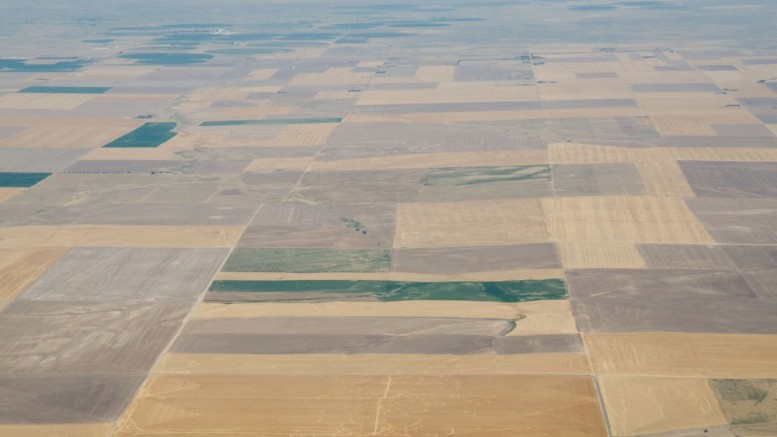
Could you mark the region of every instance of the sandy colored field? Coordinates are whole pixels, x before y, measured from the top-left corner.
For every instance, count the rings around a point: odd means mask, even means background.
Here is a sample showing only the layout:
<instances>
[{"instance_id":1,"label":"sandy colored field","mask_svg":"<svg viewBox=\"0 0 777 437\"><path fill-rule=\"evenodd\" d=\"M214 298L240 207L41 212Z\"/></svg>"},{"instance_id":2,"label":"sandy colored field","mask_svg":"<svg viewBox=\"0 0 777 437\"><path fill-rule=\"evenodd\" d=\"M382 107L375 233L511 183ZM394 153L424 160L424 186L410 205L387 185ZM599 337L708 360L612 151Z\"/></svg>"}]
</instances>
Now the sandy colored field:
<instances>
[{"instance_id":1,"label":"sandy colored field","mask_svg":"<svg viewBox=\"0 0 777 437\"><path fill-rule=\"evenodd\" d=\"M437 435L452 433L488 435L557 436L599 436L606 433L593 385L589 378L578 376L496 376L492 375L444 376L206 376L159 375L152 378L136 400L119 435L158 434L170 431L216 432L225 429L263 435L358 435L362 436ZM522 396L514 396L517 389Z\"/></svg>"},{"instance_id":2,"label":"sandy colored field","mask_svg":"<svg viewBox=\"0 0 777 437\"><path fill-rule=\"evenodd\" d=\"M397 208L394 248L409 247L443 247L503 245L551 241L539 200L533 199L515 200L485 201L447 203L431 203L399 204Z\"/></svg>"},{"instance_id":3,"label":"sandy colored field","mask_svg":"<svg viewBox=\"0 0 777 437\"><path fill-rule=\"evenodd\" d=\"M561 269L517 269L503 271L454 274L449 275L441 274L432 274L397 272L337 273L339 272L309 273L248 272L220 272L215 279L226 280L381 280L419 282L482 281L500 281L530 279L549 279L562 277L565 272Z\"/></svg>"},{"instance_id":4,"label":"sandy colored field","mask_svg":"<svg viewBox=\"0 0 777 437\"><path fill-rule=\"evenodd\" d=\"M347 67L329 68L325 73L300 73L294 76L294 78L288 82L288 85L297 86L311 86L334 85L348 85L367 84L374 75L374 72L353 72L351 68Z\"/></svg>"},{"instance_id":5,"label":"sandy colored field","mask_svg":"<svg viewBox=\"0 0 777 437\"><path fill-rule=\"evenodd\" d=\"M687 243L712 243L712 239L680 198L608 196L604 197L543 198L542 205L548 220L548 226L554 238L561 241L626 242Z\"/></svg>"},{"instance_id":6,"label":"sandy colored field","mask_svg":"<svg viewBox=\"0 0 777 437\"><path fill-rule=\"evenodd\" d=\"M531 120L536 119L541 119L545 117L545 112L537 108L532 110L496 111L466 111L444 112L413 112L398 114L395 115L396 118L406 121L417 122L453 123L476 121L493 121L514 120L527 119ZM347 120L351 121L350 116ZM355 121L363 121L358 119Z\"/></svg>"},{"instance_id":7,"label":"sandy colored field","mask_svg":"<svg viewBox=\"0 0 777 437\"><path fill-rule=\"evenodd\" d=\"M766 125L776 136L777 134L777 124L768 124L770 125ZM772 150L774 149L769 149Z\"/></svg>"},{"instance_id":8,"label":"sandy colored field","mask_svg":"<svg viewBox=\"0 0 777 437\"><path fill-rule=\"evenodd\" d=\"M108 77L112 80L117 81L131 80L142 76L153 71L155 67L151 66L134 65L130 66L117 66L96 64L87 66L78 72L79 76L83 76L91 78L95 80L100 77Z\"/></svg>"},{"instance_id":9,"label":"sandy colored field","mask_svg":"<svg viewBox=\"0 0 777 437\"><path fill-rule=\"evenodd\" d=\"M242 100L246 98L249 93L275 93L281 89L277 86L260 86L238 87L227 87L221 86L219 87L200 87L186 96L186 99L191 102L212 102L220 100Z\"/></svg>"},{"instance_id":10,"label":"sandy colored field","mask_svg":"<svg viewBox=\"0 0 777 437\"><path fill-rule=\"evenodd\" d=\"M339 100L358 99L362 93L359 92L343 90L335 91L321 91L317 92L313 99L316 100Z\"/></svg>"},{"instance_id":11,"label":"sandy colored field","mask_svg":"<svg viewBox=\"0 0 777 437\"><path fill-rule=\"evenodd\" d=\"M589 374L591 370L586 354L568 353L533 353L531 354L499 355L435 355L379 354L339 355L329 354L311 355L183 354L167 354L160 364L157 372L175 374L278 374L343 375L439 375L544 373L549 374Z\"/></svg>"},{"instance_id":12,"label":"sandy colored field","mask_svg":"<svg viewBox=\"0 0 777 437\"><path fill-rule=\"evenodd\" d=\"M557 245L559 253L565 268L570 269L601 268L642 268L646 267L645 263L635 245L631 243L586 241L582 242L572 241L558 241Z\"/></svg>"},{"instance_id":13,"label":"sandy colored field","mask_svg":"<svg viewBox=\"0 0 777 437\"><path fill-rule=\"evenodd\" d=\"M185 248L208 247L232 247L237 241L244 230L244 226L141 226L119 225L85 225L41 226L32 225L28 226L8 227L0 228L0 248L26 247L35 245L97 247L168 247Z\"/></svg>"},{"instance_id":14,"label":"sandy colored field","mask_svg":"<svg viewBox=\"0 0 777 437\"><path fill-rule=\"evenodd\" d=\"M319 171L372 170L401 169L416 169L450 167L506 166L513 165L524 165L545 164L547 160L547 152L543 150L513 150L505 151L462 152L454 153L431 153L384 156L369 158L361 158L332 161L314 161L310 170Z\"/></svg>"},{"instance_id":15,"label":"sandy colored field","mask_svg":"<svg viewBox=\"0 0 777 437\"><path fill-rule=\"evenodd\" d=\"M68 127L52 126L50 127L30 127L10 137L0 141L0 147L28 147L45 148L49 147L80 148L96 148L102 146L132 130L125 127L116 126Z\"/></svg>"},{"instance_id":16,"label":"sandy colored field","mask_svg":"<svg viewBox=\"0 0 777 437\"><path fill-rule=\"evenodd\" d=\"M425 317L500 319L512 320L517 319L516 328L507 335L530 335L578 333L568 300L551 300L543 301L516 303L439 301L389 302L382 303L370 302L347 302L234 304L206 303L198 307L195 317L199 319L226 318L284 317Z\"/></svg>"},{"instance_id":17,"label":"sandy colored field","mask_svg":"<svg viewBox=\"0 0 777 437\"><path fill-rule=\"evenodd\" d=\"M663 136L713 136L717 135L716 131L702 118L694 120L690 120L669 116L652 116L654 126L659 134Z\"/></svg>"},{"instance_id":18,"label":"sandy colored field","mask_svg":"<svg viewBox=\"0 0 777 437\"><path fill-rule=\"evenodd\" d=\"M268 80L274 75L278 72L278 69L268 68L259 68L261 69L256 69L251 72L247 77L254 80Z\"/></svg>"},{"instance_id":19,"label":"sandy colored field","mask_svg":"<svg viewBox=\"0 0 777 437\"><path fill-rule=\"evenodd\" d=\"M110 435L114 428L114 424L109 423L103 424L21 424L17 425L9 424L4 424L0 425L0 435L7 437L106 437Z\"/></svg>"},{"instance_id":20,"label":"sandy colored field","mask_svg":"<svg viewBox=\"0 0 777 437\"><path fill-rule=\"evenodd\" d=\"M420 82L434 82L453 81L455 72L455 65L430 65L428 66L420 66L416 71L414 78Z\"/></svg>"},{"instance_id":21,"label":"sandy colored field","mask_svg":"<svg viewBox=\"0 0 777 437\"><path fill-rule=\"evenodd\" d=\"M254 160L243 170L246 172L262 172L285 171L305 171L312 162L312 157L293 157L291 158L263 158Z\"/></svg>"},{"instance_id":22,"label":"sandy colored field","mask_svg":"<svg viewBox=\"0 0 777 437\"><path fill-rule=\"evenodd\" d=\"M570 108L548 109L543 111L545 118L600 118L623 117L635 117L643 115L641 109L634 107L620 107L615 106L611 107L600 107L578 108Z\"/></svg>"},{"instance_id":23,"label":"sandy colored field","mask_svg":"<svg viewBox=\"0 0 777 437\"><path fill-rule=\"evenodd\" d=\"M104 148L100 147L92 150L79 158L79 160L161 160L159 161L180 159L180 156L176 155L176 150L171 148L164 147L148 148Z\"/></svg>"},{"instance_id":24,"label":"sandy colored field","mask_svg":"<svg viewBox=\"0 0 777 437\"><path fill-rule=\"evenodd\" d=\"M640 377L600 377L599 382L611 429L614 435L621 436L724 425L727 421L707 380L699 378L695 379Z\"/></svg>"},{"instance_id":25,"label":"sandy colored field","mask_svg":"<svg viewBox=\"0 0 777 437\"><path fill-rule=\"evenodd\" d=\"M593 83L582 81L573 81L575 82L557 83L545 83L537 85L538 93L543 100L578 100L601 99L631 99L632 95L630 90L628 84L619 82Z\"/></svg>"},{"instance_id":26,"label":"sandy colored field","mask_svg":"<svg viewBox=\"0 0 777 437\"><path fill-rule=\"evenodd\" d=\"M247 108L243 107L237 107L235 108L227 108L220 110L217 116L212 120L255 120L271 118L278 118L289 115L293 112L293 108L289 107L251 107Z\"/></svg>"},{"instance_id":27,"label":"sandy colored field","mask_svg":"<svg viewBox=\"0 0 777 437\"><path fill-rule=\"evenodd\" d=\"M323 146L336 128L337 124L315 124L305 125L302 124L298 125L290 125L285 127L276 137L269 141L260 143L255 145L274 146L284 146L288 145L299 146Z\"/></svg>"},{"instance_id":28,"label":"sandy colored field","mask_svg":"<svg viewBox=\"0 0 777 437\"><path fill-rule=\"evenodd\" d=\"M489 102L534 101L538 99L536 91L533 87L498 87L478 86L455 88L446 88L403 90L368 90L362 93L362 97L355 103L360 106L371 105L421 104L458 103Z\"/></svg>"},{"instance_id":29,"label":"sandy colored field","mask_svg":"<svg viewBox=\"0 0 777 437\"><path fill-rule=\"evenodd\" d=\"M7 200L11 198L25 189L23 188L7 188L3 187L1 188L0 189L0 203L2 203Z\"/></svg>"},{"instance_id":30,"label":"sandy colored field","mask_svg":"<svg viewBox=\"0 0 777 437\"><path fill-rule=\"evenodd\" d=\"M648 194L652 196L661 197L694 197L695 193L688 183L682 170L675 160L651 160L649 161L639 161L635 163Z\"/></svg>"},{"instance_id":31,"label":"sandy colored field","mask_svg":"<svg viewBox=\"0 0 777 437\"><path fill-rule=\"evenodd\" d=\"M6 249L0 249L0 298L13 299L35 280L42 273L68 251L68 247L42 247L40 248Z\"/></svg>"},{"instance_id":32,"label":"sandy colored field","mask_svg":"<svg viewBox=\"0 0 777 437\"><path fill-rule=\"evenodd\" d=\"M695 148L689 147L631 148L573 143L550 143L549 148L549 163L556 164L596 163L653 161L661 162L683 160L710 161L777 161L777 149L771 148Z\"/></svg>"},{"instance_id":33,"label":"sandy colored field","mask_svg":"<svg viewBox=\"0 0 777 437\"><path fill-rule=\"evenodd\" d=\"M0 96L0 109L39 109L62 110L74 109L94 98L96 94L54 94L44 93L40 94L34 93L17 93L13 94L8 94L4 96Z\"/></svg>"},{"instance_id":34,"label":"sandy colored field","mask_svg":"<svg viewBox=\"0 0 777 437\"><path fill-rule=\"evenodd\" d=\"M41 128L48 127L73 127L94 128L98 126L102 128L107 128L124 127L126 132L133 130L142 124L139 120L133 119L116 118L93 116L95 117L61 116L42 117L28 116L11 116L0 119L0 126L16 126Z\"/></svg>"},{"instance_id":35,"label":"sandy colored field","mask_svg":"<svg viewBox=\"0 0 777 437\"><path fill-rule=\"evenodd\" d=\"M716 377L766 378L777 377L777 336L770 335L681 333L641 333L639 334L585 334L584 338L597 373L606 375Z\"/></svg>"}]
</instances>

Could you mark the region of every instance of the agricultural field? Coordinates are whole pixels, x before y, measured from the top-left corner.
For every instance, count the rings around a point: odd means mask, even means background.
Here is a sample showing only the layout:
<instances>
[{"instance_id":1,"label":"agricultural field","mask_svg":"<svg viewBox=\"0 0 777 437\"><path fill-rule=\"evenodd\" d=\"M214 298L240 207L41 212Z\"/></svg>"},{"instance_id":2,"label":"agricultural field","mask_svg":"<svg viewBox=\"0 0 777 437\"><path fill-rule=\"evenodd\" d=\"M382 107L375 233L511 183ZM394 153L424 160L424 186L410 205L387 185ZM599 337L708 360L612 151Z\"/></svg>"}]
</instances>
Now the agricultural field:
<instances>
[{"instance_id":1,"label":"agricultural field","mask_svg":"<svg viewBox=\"0 0 777 437\"><path fill-rule=\"evenodd\" d=\"M0 1L0 366L0 436L123 437L286 436L777 437L777 26L777 12L769 0L616 1L404 2L296 0L285 2L131 1L118 14L109 1Z\"/></svg>"}]
</instances>

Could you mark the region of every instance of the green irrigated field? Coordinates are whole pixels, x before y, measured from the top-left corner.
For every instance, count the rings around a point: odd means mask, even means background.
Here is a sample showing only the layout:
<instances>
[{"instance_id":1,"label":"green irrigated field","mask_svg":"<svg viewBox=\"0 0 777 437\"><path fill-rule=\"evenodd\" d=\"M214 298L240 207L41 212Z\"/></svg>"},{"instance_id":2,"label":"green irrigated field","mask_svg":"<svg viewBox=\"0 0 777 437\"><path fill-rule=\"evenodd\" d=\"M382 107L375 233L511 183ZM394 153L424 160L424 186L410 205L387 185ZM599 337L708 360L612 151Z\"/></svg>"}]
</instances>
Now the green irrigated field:
<instances>
[{"instance_id":1,"label":"green irrigated field","mask_svg":"<svg viewBox=\"0 0 777 437\"><path fill-rule=\"evenodd\" d=\"M111 148L139 147L150 148L157 147L177 135L176 133L171 131L176 127L176 122L149 122L102 147Z\"/></svg>"},{"instance_id":2,"label":"green irrigated field","mask_svg":"<svg viewBox=\"0 0 777 437\"><path fill-rule=\"evenodd\" d=\"M385 302L411 300L450 300L516 302L558 299L565 299L568 295L565 282L560 279L547 279L545 280L528 280L493 282L408 282L386 281L346 281L330 280L316 281L312 280L290 281L258 281L218 280L213 282L210 288L211 292L284 293L315 293L352 294L354 298L370 298Z\"/></svg>"},{"instance_id":3,"label":"green irrigated field","mask_svg":"<svg viewBox=\"0 0 777 437\"><path fill-rule=\"evenodd\" d=\"M50 176L50 173L24 173L0 172L0 187L24 187L22 188L30 187L40 182Z\"/></svg>"},{"instance_id":4,"label":"green irrigated field","mask_svg":"<svg viewBox=\"0 0 777 437\"><path fill-rule=\"evenodd\" d=\"M283 272L304 273L327 272L385 272L389 270L391 262L391 250L372 250L305 248L296 249L284 248L237 248L227 260L223 270L231 272Z\"/></svg>"}]
</instances>

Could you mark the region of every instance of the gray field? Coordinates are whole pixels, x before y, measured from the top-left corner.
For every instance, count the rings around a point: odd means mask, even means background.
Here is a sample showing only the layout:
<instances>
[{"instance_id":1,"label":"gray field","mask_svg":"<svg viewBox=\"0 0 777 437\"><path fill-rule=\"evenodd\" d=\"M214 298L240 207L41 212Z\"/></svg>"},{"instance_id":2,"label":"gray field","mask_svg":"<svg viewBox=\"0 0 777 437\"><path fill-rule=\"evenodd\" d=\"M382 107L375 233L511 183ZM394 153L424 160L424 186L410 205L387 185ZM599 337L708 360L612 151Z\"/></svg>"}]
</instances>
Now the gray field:
<instances>
[{"instance_id":1,"label":"gray field","mask_svg":"<svg viewBox=\"0 0 777 437\"><path fill-rule=\"evenodd\" d=\"M553 188L557 196L581 196L604 195L645 195L645 189L636 169L632 163L612 163L610 164L585 164L555 165L551 167L552 171Z\"/></svg>"},{"instance_id":2,"label":"gray field","mask_svg":"<svg viewBox=\"0 0 777 437\"><path fill-rule=\"evenodd\" d=\"M578 335L554 335L503 337L472 335L421 335L401 336L379 335L322 335L314 333L303 335L292 335L274 334L262 335L240 334L214 334L180 335L171 349L174 353L184 353L281 354L314 354L319 353L352 354L411 354L415 353L468 355L473 354L506 354L568 352L577 352L582 350L582 343Z\"/></svg>"},{"instance_id":3,"label":"gray field","mask_svg":"<svg viewBox=\"0 0 777 437\"><path fill-rule=\"evenodd\" d=\"M763 163L715 162L681 161L680 164L689 183L699 197L759 198L777 198L777 163Z\"/></svg>"},{"instance_id":4,"label":"gray field","mask_svg":"<svg viewBox=\"0 0 777 437\"><path fill-rule=\"evenodd\" d=\"M572 270L567 273L571 297L576 298L595 298L599 299L620 298L629 298L637 300L692 299L700 299L706 297L723 297L756 298L755 293L738 273L729 271L664 269L660 270L630 270L600 269L598 270Z\"/></svg>"},{"instance_id":5,"label":"gray field","mask_svg":"<svg viewBox=\"0 0 777 437\"><path fill-rule=\"evenodd\" d=\"M545 269L562 268L555 246L550 243L532 244L497 246L442 248L398 249L393 251L392 260L392 271L420 273L428 273L447 274L486 271L496 271L523 268L534 269Z\"/></svg>"},{"instance_id":6,"label":"gray field","mask_svg":"<svg viewBox=\"0 0 777 437\"><path fill-rule=\"evenodd\" d=\"M192 300L205 291L210 280L222 264L228 253L226 249L98 248L74 248L62 257L25 291L21 298L25 300L80 301L125 301L133 299L175 299Z\"/></svg>"},{"instance_id":7,"label":"gray field","mask_svg":"<svg viewBox=\"0 0 777 437\"><path fill-rule=\"evenodd\" d=\"M0 172L53 172L61 170L66 167L88 151L88 149L51 149L29 148L3 148L0 154Z\"/></svg>"},{"instance_id":8,"label":"gray field","mask_svg":"<svg viewBox=\"0 0 777 437\"><path fill-rule=\"evenodd\" d=\"M777 200L765 199L733 199L703 198L690 198L685 201L707 230L717 242L735 244L777 244Z\"/></svg>"},{"instance_id":9,"label":"gray field","mask_svg":"<svg viewBox=\"0 0 777 437\"><path fill-rule=\"evenodd\" d=\"M729 270L735 268L735 262L727 255L728 249L723 249L727 246L707 245L652 244L638 244L637 248L648 266L653 269L674 269Z\"/></svg>"}]
</instances>

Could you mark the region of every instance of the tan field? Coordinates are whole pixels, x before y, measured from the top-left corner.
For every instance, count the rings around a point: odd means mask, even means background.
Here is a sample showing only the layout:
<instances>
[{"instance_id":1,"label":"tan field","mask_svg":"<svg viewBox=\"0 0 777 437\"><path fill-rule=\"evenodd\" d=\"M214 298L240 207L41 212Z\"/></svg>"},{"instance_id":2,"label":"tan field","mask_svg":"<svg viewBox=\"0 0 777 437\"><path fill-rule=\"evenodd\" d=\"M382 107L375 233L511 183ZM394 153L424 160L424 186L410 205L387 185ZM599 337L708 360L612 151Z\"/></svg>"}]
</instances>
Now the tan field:
<instances>
[{"instance_id":1,"label":"tan field","mask_svg":"<svg viewBox=\"0 0 777 437\"><path fill-rule=\"evenodd\" d=\"M668 160L651 160L647 161L639 161L635 163L647 192L650 196L663 197L694 197L695 193L689 185L682 170L676 161Z\"/></svg>"},{"instance_id":2,"label":"tan field","mask_svg":"<svg viewBox=\"0 0 777 437\"><path fill-rule=\"evenodd\" d=\"M17 93L0 96L0 109L36 109L63 110L74 109L96 97L92 94L54 94Z\"/></svg>"},{"instance_id":3,"label":"tan field","mask_svg":"<svg viewBox=\"0 0 777 437\"><path fill-rule=\"evenodd\" d=\"M650 377L599 377L599 382L609 421L613 435L620 436L654 433L666 431L708 427L728 424L707 379L660 378Z\"/></svg>"},{"instance_id":4,"label":"tan field","mask_svg":"<svg viewBox=\"0 0 777 437\"><path fill-rule=\"evenodd\" d=\"M404 121L417 122L448 123L455 123L477 121L494 121L524 119L540 119L545 116L545 112L541 110L531 110L499 111L496 110L492 111L472 111L450 112L412 112L395 115L395 117ZM352 120L349 116L348 121Z\"/></svg>"},{"instance_id":5,"label":"tan field","mask_svg":"<svg viewBox=\"0 0 777 437\"><path fill-rule=\"evenodd\" d=\"M247 172L261 172L284 171L305 171L313 161L311 157L304 157L302 158L263 158L254 160L243 170Z\"/></svg>"},{"instance_id":6,"label":"tan field","mask_svg":"<svg viewBox=\"0 0 777 437\"><path fill-rule=\"evenodd\" d=\"M0 188L0 204L13 197L24 190L24 188L6 188L2 187L4 188Z\"/></svg>"},{"instance_id":7,"label":"tan field","mask_svg":"<svg viewBox=\"0 0 777 437\"><path fill-rule=\"evenodd\" d=\"M159 375L152 378L136 400L119 435L158 434L169 432L216 432L227 429L233 432L250 432L265 435L357 435L362 436L439 435L446 432L486 435L558 436L600 436L605 431L593 384L589 378L577 376L292 376L185 376ZM517 389L522 396L514 396Z\"/></svg>"},{"instance_id":8,"label":"tan field","mask_svg":"<svg viewBox=\"0 0 777 437\"><path fill-rule=\"evenodd\" d=\"M193 316L198 319L227 318L283 317L397 317L402 318L425 317L494 319L516 320L516 328L507 335L519 335L568 334L578 333L569 303L565 300L550 300L544 301L513 303L485 302L443 301L367 302L278 303L248 304L232 304L208 303L200 305Z\"/></svg>"},{"instance_id":9,"label":"tan field","mask_svg":"<svg viewBox=\"0 0 777 437\"><path fill-rule=\"evenodd\" d=\"M255 120L271 118L276 118L286 116L293 112L293 108L289 107L251 107L247 108L241 107L236 108L227 108L220 110L218 114L214 119L217 120Z\"/></svg>"},{"instance_id":10,"label":"tan field","mask_svg":"<svg viewBox=\"0 0 777 437\"><path fill-rule=\"evenodd\" d=\"M0 425L0 435L7 437L103 437L111 435L115 425L111 423L102 423L100 424L56 424L12 425L6 424Z\"/></svg>"},{"instance_id":11,"label":"tan field","mask_svg":"<svg viewBox=\"0 0 777 437\"><path fill-rule=\"evenodd\" d=\"M107 247L166 247L185 248L208 247L232 247L241 236L245 226L141 226L119 225L82 225L40 226L33 225L29 226L9 227L0 228L0 248L26 247L40 245L58 246Z\"/></svg>"},{"instance_id":12,"label":"tan field","mask_svg":"<svg viewBox=\"0 0 777 437\"><path fill-rule=\"evenodd\" d=\"M174 149L165 147L149 148L101 148L91 150L79 158L81 160L169 160L177 160L181 158Z\"/></svg>"},{"instance_id":13,"label":"tan field","mask_svg":"<svg viewBox=\"0 0 777 437\"><path fill-rule=\"evenodd\" d=\"M590 374L591 370L587 355L575 353L528 353L512 355L464 355L378 354L336 355L332 354L302 355L192 354L167 354L161 361L157 372L165 374L241 374L334 375L448 375L529 374L533 373L548 374Z\"/></svg>"},{"instance_id":14,"label":"tan field","mask_svg":"<svg viewBox=\"0 0 777 437\"><path fill-rule=\"evenodd\" d=\"M217 274L216 279L223 280L379 280L421 282L487 281L499 281L533 279L549 279L562 277L564 273L562 269L516 269L491 272L482 272L451 274L430 274L401 272L333 273L288 273L266 272L221 272Z\"/></svg>"},{"instance_id":15,"label":"tan field","mask_svg":"<svg viewBox=\"0 0 777 437\"><path fill-rule=\"evenodd\" d=\"M777 161L777 149L755 148L691 148L668 147L656 148L643 148L639 149L620 147L573 143L550 143L549 148L549 163L556 164L601 163L634 162L639 166L643 161L664 163L668 161L687 160L716 161Z\"/></svg>"},{"instance_id":16,"label":"tan field","mask_svg":"<svg viewBox=\"0 0 777 437\"><path fill-rule=\"evenodd\" d=\"M520 200L486 201L428 204L421 203L411 204L399 204L397 208L395 243L394 248L475 246L502 245L550 241L550 237L544 221L544 215L539 201L535 199L518 199Z\"/></svg>"},{"instance_id":17,"label":"tan field","mask_svg":"<svg viewBox=\"0 0 777 437\"><path fill-rule=\"evenodd\" d=\"M602 197L547 198L541 201L546 215L550 232L556 240L577 241L621 242L690 243L709 243L714 242L681 199L676 198L608 196Z\"/></svg>"},{"instance_id":18,"label":"tan field","mask_svg":"<svg viewBox=\"0 0 777 437\"><path fill-rule=\"evenodd\" d=\"M326 142L333 132L337 125L333 124L314 124L310 125L291 125L284 128L279 135L267 142L262 142L256 145L275 146L284 146L288 145L303 146L323 146Z\"/></svg>"},{"instance_id":19,"label":"tan field","mask_svg":"<svg viewBox=\"0 0 777 437\"><path fill-rule=\"evenodd\" d=\"M604 375L663 376L688 377L730 377L763 378L777 377L777 336L768 335L682 333L632 333L628 334L588 334L584 335L591 359L597 373Z\"/></svg>"},{"instance_id":20,"label":"tan field","mask_svg":"<svg viewBox=\"0 0 777 437\"><path fill-rule=\"evenodd\" d=\"M455 72L455 66L451 65L429 65L419 67L416 71L414 78L420 82L436 82L453 81Z\"/></svg>"},{"instance_id":21,"label":"tan field","mask_svg":"<svg viewBox=\"0 0 777 437\"><path fill-rule=\"evenodd\" d=\"M325 73L298 73L289 83L289 85L300 86L342 85L351 85L366 84L375 74L371 72L353 72L351 68L343 67L329 68Z\"/></svg>"},{"instance_id":22,"label":"tan field","mask_svg":"<svg viewBox=\"0 0 777 437\"><path fill-rule=\"evenodd\" d=\"M494 102L527 101L536 101L538 97L535 89L531 87L497 87L480 85L482 86L450 88L443 88L412 90L369 90L362 93L362 97L357 101L356 105L385 105L408 104L441 103Z\"/></svg>"},{"instance_id":23,"label":"tan field","mask_svg":"<svg viewBox=\"0 0 777 437\"><path fill-rule=\"evenodd\" d=\"M358 99L361 94L360 92L348 91L320 91L312 98L315 100L339 100Z\"/></svg>"},{"instance_id":24,"label":"tan field","mask_svg":"<svg viewBox=\"0 0 777 437\"><path fill-rule=\"evenodd\" d=\"M0 147L4 147L69 148L98 148L125 134L133 129L120 126L65 127L54 126L50 127L30 127L10 137L0 141Z\"/></svg>"},{"instance_id":25,"label":"tan field","mask_svg":"<svg viewBox=\"0 0 777 437\"><path fill-rule=\"evenodd\" d=\"M543 150L517 150L511 151L460 152L454 153L429 153L408 155L386 156L370 158L350 159L331 161L312 161L311 170L318 171L371 170L400 169L412 169L454 167L503 166L545 164L547 160L547 152Z\"/></svg>"},{"instance_id":26,"label":"tan field","mask_svg":"<svg viewBox=\"0 0 777 437\"><path fill-rule=\"evenodd\" d=\"M585 242L559 241L557 245L560 257L565 268L572 269L599 268L644 268L646 265L635 245L630 243L583 241Z\"/></svg>"},{"instance_id":27,"label":"tan field","mask_svg":"<svg viewBox=\"0 0 777 437\"><path fill-rule=\"evenodd\" d=\"M42 273L68 251L69 247L42 247L38 248L6 249L0 249L0 299L13 299L33 282Z\"/></svg>"}]
</instances>

